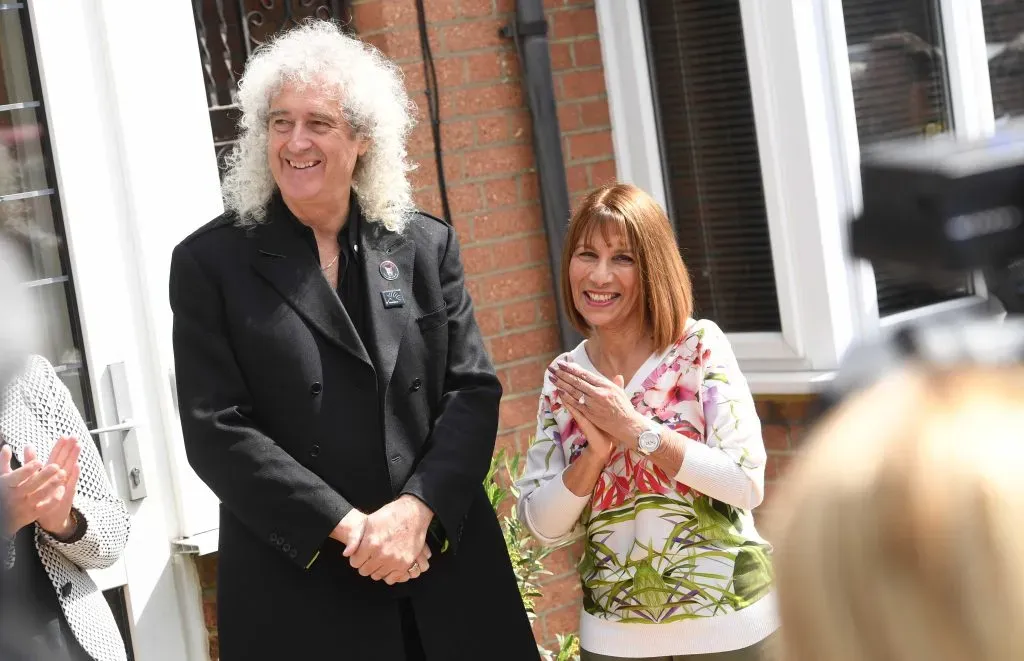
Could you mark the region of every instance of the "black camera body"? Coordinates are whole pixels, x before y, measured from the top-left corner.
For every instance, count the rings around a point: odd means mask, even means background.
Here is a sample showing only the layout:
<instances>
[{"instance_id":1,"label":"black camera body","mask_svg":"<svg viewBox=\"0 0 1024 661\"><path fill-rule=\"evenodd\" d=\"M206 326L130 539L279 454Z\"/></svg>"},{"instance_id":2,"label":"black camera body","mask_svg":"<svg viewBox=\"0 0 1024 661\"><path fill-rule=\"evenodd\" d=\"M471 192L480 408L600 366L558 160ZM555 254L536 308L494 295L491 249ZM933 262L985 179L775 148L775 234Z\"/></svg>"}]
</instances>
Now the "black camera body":
<instances>
[{"instance_id":1,"label":"black camera body","mask_svg":"<svg viewBox=\"0 0 1024 661\"><path fill-rule=\"evenodd\" d=\"M943 136L887 142L863 151L861 164L863 211L851 224L850 244L853 255L877 263L893 264L927 279L930 274L969 271L982 271L993 307L1000 305L1007 314L1004 320L966 315L939 323L924 322L906 327L877 343L852 347L830 388L822 395L818 408L821 413L850 393L865 387L903 362L920 361L943 365L970 363L1003 363L1024 361L1024 124L1011 123L990 138L966 142Z\"/></svg>"}]
</instances>

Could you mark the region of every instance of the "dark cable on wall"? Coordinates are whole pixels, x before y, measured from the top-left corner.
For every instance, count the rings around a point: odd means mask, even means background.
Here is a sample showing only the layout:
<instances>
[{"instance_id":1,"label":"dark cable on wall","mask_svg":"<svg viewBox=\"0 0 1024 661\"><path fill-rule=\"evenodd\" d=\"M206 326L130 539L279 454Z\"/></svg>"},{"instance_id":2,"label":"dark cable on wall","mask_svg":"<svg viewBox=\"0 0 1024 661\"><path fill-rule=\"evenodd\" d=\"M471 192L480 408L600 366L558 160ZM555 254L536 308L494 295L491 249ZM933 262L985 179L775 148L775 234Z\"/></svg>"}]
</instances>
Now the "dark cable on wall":
<instances>
[{"instance_id":1,"label":"dark cable on wall","mask_svg":"<svg viewBox=\"0 0 1024 661\"><path fill-rule=\"evenodd\" d=\"M429 40L424 4L424 0L416 0L416 6L426 86L427 104L433 140L439 190L444 220L449 223L453 221L448 197L446 181L443 164L438 82Z\"/></svg>"}]
</instances>

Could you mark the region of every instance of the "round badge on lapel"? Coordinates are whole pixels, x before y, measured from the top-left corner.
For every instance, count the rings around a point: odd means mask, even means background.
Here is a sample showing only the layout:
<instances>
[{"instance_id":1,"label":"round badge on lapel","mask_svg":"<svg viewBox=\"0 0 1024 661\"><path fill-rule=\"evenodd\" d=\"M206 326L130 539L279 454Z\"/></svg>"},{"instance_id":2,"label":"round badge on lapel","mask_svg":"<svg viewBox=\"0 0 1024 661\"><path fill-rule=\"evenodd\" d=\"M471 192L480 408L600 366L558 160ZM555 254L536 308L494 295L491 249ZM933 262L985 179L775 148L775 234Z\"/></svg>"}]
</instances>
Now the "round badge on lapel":
<instances>
[{"instance_id":1,"label":"round badge on lapel","mask_svg":"<svg viewBox=\"0 0 1024 661\"><path fill-rule=\"evenodd\" d=\"M390 260L386 260L380 264L379 269L381 276L386 280L391 281L396 280L399 276L399 270L396 264Z\"/></svg>"}]
</instances>

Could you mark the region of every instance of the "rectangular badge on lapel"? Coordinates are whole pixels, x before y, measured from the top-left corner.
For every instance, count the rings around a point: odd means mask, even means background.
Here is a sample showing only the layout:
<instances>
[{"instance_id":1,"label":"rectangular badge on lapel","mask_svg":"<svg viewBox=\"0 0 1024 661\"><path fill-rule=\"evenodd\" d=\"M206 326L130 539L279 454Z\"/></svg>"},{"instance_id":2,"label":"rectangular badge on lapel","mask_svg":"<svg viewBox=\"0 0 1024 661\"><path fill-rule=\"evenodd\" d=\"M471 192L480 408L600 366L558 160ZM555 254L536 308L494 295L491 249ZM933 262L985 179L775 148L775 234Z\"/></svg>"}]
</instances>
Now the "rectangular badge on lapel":
<instances>
[{"instance_id":1,"label":"rectangular badge on lapel","mask_svg":"<svg viewBox=\"0 0 1024 661\"><path fill-rule=\"evenodd\" d=\"M404 306L404 298L401 290L397 289L395 290L388 290L381 292L383 303L385 309L400 307Z\"/></svg>"}]
</instances>

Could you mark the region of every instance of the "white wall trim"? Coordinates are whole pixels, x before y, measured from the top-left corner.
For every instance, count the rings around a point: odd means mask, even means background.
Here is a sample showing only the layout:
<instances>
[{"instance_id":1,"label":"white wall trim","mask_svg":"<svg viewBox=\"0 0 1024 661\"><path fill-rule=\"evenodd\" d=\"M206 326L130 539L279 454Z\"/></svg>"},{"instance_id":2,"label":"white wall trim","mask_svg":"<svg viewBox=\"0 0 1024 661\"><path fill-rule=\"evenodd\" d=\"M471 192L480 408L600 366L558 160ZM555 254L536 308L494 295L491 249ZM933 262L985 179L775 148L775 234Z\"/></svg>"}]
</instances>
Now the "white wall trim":
<instances>
[{"instance_id":1,"label":"white wall trim","mask_svg":"<svg viewBox=\"0 0 1024 661\"><path fill-rule=\"evenodd\" d=\"M174 553L181 555L189 555L202 556L217 552L219 541L219 528L210 530L190 536L179 538L173 541Z\"/></svg>"},{"instance_id":2,"label":"white wall trim","mask_svg":"<svg viewBox=\"0 0 1024 661\"><path fill-rule=\"evenodd\" d=\"M779 372L765 371L754 371L745 373L749 389L755 395L818 395L830 386L836 375L836 371L783 371Z\"/></svg>"},{"instance_id":3,"label":"white wall trim","mask_svg":"<svg viewBox=\"0 0 1024 661\"><path fill-rule=\"evenodd\" d=\"M828 93L822 63L826 56L818 39L820 28L814 5L804 0L780 0L769 4L755 0L740 0L767 207L783 333L806 369L833 370L854 336L848 269L835 166L840 154L830 119L834 114L832 95Z\"/></svg>"},{"instance_id":4,"label":"white wall trim","mask_svg":"<svg viewBox=\"0 0 1024 661\"><path fill-rule=\"evenodd\" d=\"M944 54L948 69L955 134L959 138L976 139L993 135L995 123L991 84L988 66L988 52L985 37L981 0L939 0L939 9L943 27Z\"/></svg>"},{"instance_id":5,"label":"white wall trim","mask_svg":"<svg viewBox=\"0 0 1024 661\"><path fill-rule=\"evenodd\" d=\"M618 179L635 185L645 190L664 208L668 208L661 163L659 140L640 5L638 0L597 0L596 7L611 120L613 145Z\"/></svg>"}]
</instances>

